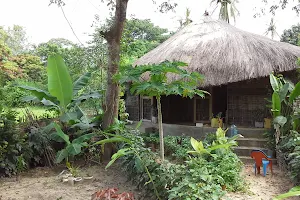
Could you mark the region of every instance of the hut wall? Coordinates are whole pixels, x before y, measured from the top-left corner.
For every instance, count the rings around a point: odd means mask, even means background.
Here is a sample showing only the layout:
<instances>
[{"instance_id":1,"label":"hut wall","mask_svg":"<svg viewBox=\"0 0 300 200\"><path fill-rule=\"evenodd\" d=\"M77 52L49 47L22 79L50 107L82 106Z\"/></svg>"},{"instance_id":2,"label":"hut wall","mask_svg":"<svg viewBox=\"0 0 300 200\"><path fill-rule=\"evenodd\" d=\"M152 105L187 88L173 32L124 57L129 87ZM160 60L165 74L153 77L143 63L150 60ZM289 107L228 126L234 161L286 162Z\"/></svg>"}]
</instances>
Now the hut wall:
<instances>
[{"instance_id":1,"label":"hut wall","mask_svg":"<svg viewBox=\"0 0 300 200\"><path fill-rule=\"evenodd\" d=\"M193 99L187 98L182 98L181 96L171 95L169 96L163 96L161 99L162 108L163 120L164 123L176 123L180 124L189 123L193 123L193 108L194 110L193 103Z\"/></svg>"},{"instance_id":2,"label":"hut wall","mask_svg":"<svg viewBox=\"0 0 300 200\"><path fill-rule=\"evenodd\" d=\"M269 110L266 106L267 102L265 98L270 98L272 90L271 90L269 82L269 77L265 78L257 79L246 81L244 81L228 84L228 116L228 120L229 124L235 124L240 126L253 127L256 120L261 121L269 115Z\"/></svg>"},{"instance_id":3,"label":"hut wall","mask_svg":"<svg viewBox=\"0 0 300 200\"><path fill-rule=\"evenodd\" d=\"M221 112L222 113L222 117L225 117L226 112L227 108L227 86L225 85L221 86L219 86L213 87L212 92L211 94L213 98L212 99L212 113L214 116Z\"/></svg>"}]
</instances>

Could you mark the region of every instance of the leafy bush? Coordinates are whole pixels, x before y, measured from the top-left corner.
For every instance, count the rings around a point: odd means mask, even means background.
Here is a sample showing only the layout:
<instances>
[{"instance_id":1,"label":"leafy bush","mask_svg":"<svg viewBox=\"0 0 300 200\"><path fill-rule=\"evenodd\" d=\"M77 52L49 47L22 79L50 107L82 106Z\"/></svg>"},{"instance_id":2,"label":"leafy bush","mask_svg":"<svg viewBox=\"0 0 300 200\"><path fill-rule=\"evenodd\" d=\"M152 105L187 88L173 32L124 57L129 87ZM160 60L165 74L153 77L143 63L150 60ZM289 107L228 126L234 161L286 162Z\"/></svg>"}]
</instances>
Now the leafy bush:
<instances>
[{"instance_id":1,"label":"leafy bush","mask_svg":"<svg viewBox=\"0 0 300 200\"><path fill-rule=\"evenodd\" d=\"M53 166L55 157L50 136L51 127L47 126L51 119L48 119L49 116L46 116L47 112L44 115L42 119L39 119L39 116L35 115L29 108L24 109L25 113L19 125L19 131L27 135L26 140L27 146L32 150L32 154L31 158L28 162L29 167L42 166Z\"/></svg>"},{"instance_id":2,"label":"leafy bush","mask_svg":"<svg viewBox=\"0 0 300 200\"><path fill-rule=\"evenodd\" d=\"M237 144L235 140L238 136L231 138L224 137L226 132L219 128L216 134L216 139L204 149L203 143L191 138L191 144L188 146L186 142L186 138L178 137L169 137L165 140L170 149L178 149L179 145L185 153L185 158L186 162L183 164L175 164L166 160L162 161L157 154L145 147L143 138L139 132L134 130L123 129L122 135L108 135L113 137L95 143L102 145L111 142L117 142L121 143L119 151L111 157L112 159L107 166L108 167L118 159L122 157L122 166L132 181L140 188L146 190L147 199L152 199L154 189L157 199L214 199L218 200L226 193L223 191L225 188L229 191L239 191L244 189L244 181L240 175L242 168L242 163L236 155L231 151L231 147ZM191 151L194 157L188 155L187 151L193 147L195 151ZM180 141L181 145L177 144Z\"/></svg>"},{"instance_id":3,"label":"leafy bush","mask_svg":"<svg viewBox=\"0 0 300 200\"><path fill-rule=\"evenodd\" d=\"M168 154L168 153L173 156L176 160L180 161L184 161L188 158L187 153L187 151L192 149L192 147L190 141L190 137L180 136L168 136L164 138L165 150L166 148L166 154Z\"/></svg>"},{"instance_id":4,"label":"leafy bush","mask_svg":"<svg viewBox=\"0 0 300 200\"><path fill-rule=\"evenodd\" d=\"M181 199L202 200L209 199L214 200L218 200L226 193L222 189L221 185L215 181L216 177L215 178L216 174L211 174L207 167L208 163L203 159L193 158L187 162L187 166L186 171L182 171L180 175L181 179L175 183L173 188L169 192L168 199Z\"/></svg>"},{"instance_id":5,"label":"leafy bush","mask_svg":"<svg viewBox=\"0 0 300 200\"><path fill-rule=\"evenodd\" d=\"M10 110L4 111L0 107L0 165L0 176L10 176L16 173L18 169L17 170L17 166L19 159L19 155L27 161L31 156L31 150L25 142L25 137L19 134L17 129L16 118L16 112Z\"/></svg>"},{"instance_id":6,"label":"leafy bush","mask_svg":"<svg viewBox=\"0 0 300 200\"><path fill-rule=\"evenodd\" d=\"M214 133L207 133L203 141L203 145L204 143L205 145L208 144L212 144L212 142L216 140L216 134Z\"/></svg>"},{"instance_id":7,"label":"leafy bush","mask_svg":"<svg viewBox=\"0 0 300 200\"><path fill-rule=\"evenodd\" d=\"M55 129L57 131L51 134L52 139L56 141L57 142L61 142L65 143L65 148L57 152L56 158L56 162L59 163L64 160L66 160L68 162L70 157L74 157L74 156L79 154L82 153L82 148L87 147L88 145L87 141L88 141L93 137L96 135L94 133L90 133L82 135L72 140L72 143L70 140L69 136L62 131L60 126L58 124L54 123L51 124Z\"/></svg>"},{"instance_id":8,"label":"leafy bush","mask_svg":"<svg viewBox=\"0 0 300 200\"><path fill-rule=\"evenodd\" d=\"M1 104L11 108L16 107L21 107L25 106L24 102L22 102L21 98L29 93L25 91L24 91L19 88L15 87L10 83L1 88L0 89L0 94L3 94L1 95L0 96L0 102Z\"/></svg>"}]
</instances>

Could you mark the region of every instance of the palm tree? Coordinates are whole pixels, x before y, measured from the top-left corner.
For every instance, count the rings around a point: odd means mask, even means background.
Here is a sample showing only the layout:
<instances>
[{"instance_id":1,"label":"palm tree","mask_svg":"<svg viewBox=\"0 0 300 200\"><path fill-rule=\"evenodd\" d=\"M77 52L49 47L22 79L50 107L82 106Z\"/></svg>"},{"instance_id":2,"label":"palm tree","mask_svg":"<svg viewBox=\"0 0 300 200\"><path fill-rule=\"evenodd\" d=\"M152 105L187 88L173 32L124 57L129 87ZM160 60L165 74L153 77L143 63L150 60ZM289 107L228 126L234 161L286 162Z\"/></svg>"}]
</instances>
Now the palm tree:
<instances>
[{"instance_id":1,"label":"palm tree","mask_svg":"<svg viewBox=\"0 0 300 200\"><path fill-rule=\"evenodd\" d=\"M192 20L190 18L190 9L188 8L186 8L185 17L185 19L182 19L182 18L179 20L178 20L180 24L180 28L181 28L188 25L188 24L192 23Z\"/></svg>"},{"instance_id":2,"label":"palm tree","mask_svg":"<svg viewBox=\"0 0 300 200\"><path fill-rule=\"evenodd\" d=\"M269 24L267 29L265 33L265 37L266 36L270 35L268 34L271 33L271 38L274 39L275 33L280 39L280 37L276 30L276 25L274 21L274 18L271 18L270 24Z\"/></svg>"},{"instance_id":3,"label":"palm tree","mask_svg":"<svg viewBox=\"0 0 300 200\"><path fill-rule=\"evenodd\" d=\"M236 7L236 3L239 3L239 0L212 0L211 3L211 4L215 2L216 2L216 6L217 5L213 12L214 12L216 8L220 5L219 19L226 21L228 23L230 23L230 18L231 16L234 20L235 23L236 19L236 15L237 17L239 14L239 12L237 8Z\"/></svg>"}]
</instances>

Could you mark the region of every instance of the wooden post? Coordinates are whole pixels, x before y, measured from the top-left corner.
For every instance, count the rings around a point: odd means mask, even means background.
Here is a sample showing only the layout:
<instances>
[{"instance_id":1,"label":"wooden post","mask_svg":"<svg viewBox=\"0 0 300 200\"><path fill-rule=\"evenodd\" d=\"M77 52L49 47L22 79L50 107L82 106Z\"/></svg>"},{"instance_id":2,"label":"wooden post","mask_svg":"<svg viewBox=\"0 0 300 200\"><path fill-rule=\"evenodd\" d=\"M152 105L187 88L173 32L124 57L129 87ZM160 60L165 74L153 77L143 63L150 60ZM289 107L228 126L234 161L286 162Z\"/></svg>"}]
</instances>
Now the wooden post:
<instances>
[{"instance_id":1,"label":"wooden post","mask_svg":"<svg viewBox=\"0 0 300 200\"><path fill-rule=\"evenodd\" d=\"M209 117L210 119L214 116L212 116L213 112L212 114L213 110L213 89L211 86L209 89L209 92L211 95L209 99Z\"/></svg>"},{"instance_id":2,"label":"wooden post","mask_svg":"<svg viewBox=\"0 0 300 200\"><path fill-rule=\"evenodd\" d=\"M194 109L193 110L194 112L193 113L194 117L193 115L194 121L192 122L196 123L196 97L194 97L193 100L194 107L193 105Z\"/></svg>"}]
</instances>

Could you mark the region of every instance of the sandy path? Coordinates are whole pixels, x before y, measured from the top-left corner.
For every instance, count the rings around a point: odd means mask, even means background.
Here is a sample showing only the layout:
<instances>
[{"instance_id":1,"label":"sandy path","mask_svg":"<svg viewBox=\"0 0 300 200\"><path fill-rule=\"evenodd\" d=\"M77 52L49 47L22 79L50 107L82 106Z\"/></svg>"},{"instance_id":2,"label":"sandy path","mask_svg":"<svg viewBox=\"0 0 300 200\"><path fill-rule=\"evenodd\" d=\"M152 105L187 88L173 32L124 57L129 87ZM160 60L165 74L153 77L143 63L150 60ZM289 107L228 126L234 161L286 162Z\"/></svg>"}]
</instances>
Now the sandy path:
<instances>
[{"instance_id":1,"label":"sandy path","mask_svg":"<svg viewBox=\"0 0 300 200\"><path fill-rule=\"evenodd\" d=\"M137 200L141 194L141 192L137 191L135 186L128 182L123 172L119 171L119 166L115 165L106 171L104 169L104 165L95 166L82 170L86 173L95 175L93 180L88 180L75 184L75 186L71 186L66 183L59 182L56 176L60 171L58 170L54 171L47 168L40 168L32 170L25 174L24 174L19 183L14 180L16 179L4 179L0 180L0 200L60 200L85 200L90 199L92 194L96 191L100 189L115 187L119 188L122 191L133 192ZM283 193L289 190L293 185L286 175L281 172L275 167L274 171L275 173L273 177L269 174L265 177L259 175L255 176L251 166L246 166L243 173L249 185L249 192L245 194L232 193L225 195L234 200L268 200L280 193Z\"/></svg>"},{"instance_id":2,"label":"sandy path","mask_svg":"<svg viewBox=\"0 0 300 200\"><path fill-rule=\"evenodd\" d=\"M116 165L112 167L105 172L104 166L95 166L82 170L86 173L94 175L94 180L85 180L75 184L76 185L72 186L67 183L60 182L57 178L57 174L59 174L59 170L54 171L46 168L40 168L32 170L25 174L24 174L19 183L14 180L16 179L6 179L0 180L0 200L23 200L27 199L34 200L59 200L57 199L66 200L84 200L91 199L91 195L96 191L102 189L117 187L120 191L133 192L136 198L140 194L136 191L136 187L129 182L127 180L123 173L118 169Z\"/></svg>"},{"instance_id":3,"label":"sandy path","mask_svg":"<svg viewBox=\"0 0 300 200\"><path fill-rule=\"evenodd\" d=\"M232 199L237 200L269 200L276 196L276 195L287 192L289 189L293 187L292 181L288 178L287 174L282 173L276 166L273 167L274 173L272 177L270 171L267 171L267 174L265 178L261 175L257 175L255 176L253 167L251 166L245 166L244 172L243 172L246 180L249 185L249 191L245 194L241 194L233 193L226 195ZM289 198L292 199L300 199L298 198Z\"/></svg>"}]
</instances>

